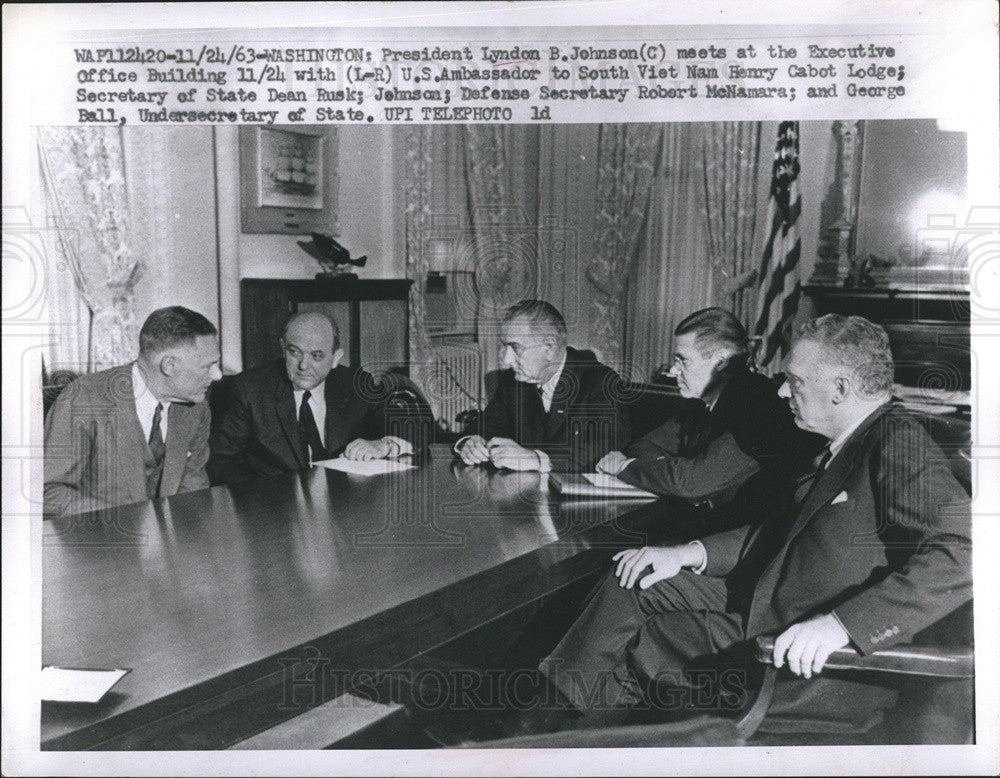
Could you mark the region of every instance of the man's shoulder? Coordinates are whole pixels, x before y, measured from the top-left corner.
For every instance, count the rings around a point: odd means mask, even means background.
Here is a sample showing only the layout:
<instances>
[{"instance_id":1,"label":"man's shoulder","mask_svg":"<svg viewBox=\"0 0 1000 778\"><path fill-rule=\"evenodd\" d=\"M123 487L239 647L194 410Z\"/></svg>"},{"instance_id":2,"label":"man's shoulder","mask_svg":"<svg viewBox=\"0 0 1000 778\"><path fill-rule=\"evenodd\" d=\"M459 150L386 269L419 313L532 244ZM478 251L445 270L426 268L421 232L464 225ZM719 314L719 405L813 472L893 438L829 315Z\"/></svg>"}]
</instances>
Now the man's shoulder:
<instances>
[{"instance_id":1,"label":"man's shoulder","mask_svg":"<svg viewBox=\"0 0 1000 778\"><path fill-rule=\"evenodd\" d=\"M375 381L374 377L369 373L361 368L340 364L332 368L325 379L326 386L347 387L352 386L360 381Z\"/></svg>"},{"instance_id":2,"label":"man's shoulder","mask_svg":"<svg viewBox=\"0 0 1000 778\"><path fill-rule=\"evenodd\" d=\"M593 351L589 350L576 349L572 347L567 347L566 369L582 375L593 376L611 376L618 378L616 371L599 360Z\"/></svg>"},{"instance_id":3,"label":"man's shoulder","mask_svg":"<svg viewBox=\"0 0 1000 778\"><path fill-rule=\"evenodd\" d=\"M889 402L872 413L850 437L845 444L845 448L853 448L857 455L866 459L874 457L892 467L900 467L905 462L914 463L927 463L929 452L937 446L921 419L914 413L896 402Z\"/></svg>"},{"instance_id":4,"label":"man's shoulder","mask_svg":"<svg viewBox=\"0 0 1000 778\"><path fill-rule=\"evenodd\" d=\"M715 406L715 416L723 420L724 425L740 432L754 436L783 429L786 433L795 428L793 416L786 400L778 396L778 387L772 379L763 374L746 371L735 374L724 387Z\"/></svg>"},{"instance_id":5,"label":"man's shoulder","mask_svg":"<svg viewBox=\"0 0 1000 778\"><path fill-rule=\"evenodd\" d=\"M749 406L780 407L787 407L787 403L778 396L778 387L771 377L747 370L736 373L724 388L720 399L739 408L745 409Z\"/></svg>"},{"instance_id":6,"label":"man's shoulder","mask_svg":"<svg viewBox=\"0 0 1000 778\"><path fill-rule=\"evenodd\" d=\"M248 391L269 389L288 379L283 360L276 360L247 369L239 373L225 379L233 385L238 386Z\"/></svg>"},{"instance_id":7,"label":"man's shoulder","mask_svg":"<svg viewBox=\"0 0 1000 778\"><path fill-rule=\"evenodd\" d=\"M79 376L68 384L61 392L57 401L64 403L85 400L89 402L114 403L134 400L132 376L132 363Z\"/></svg>"},{"instance_id":8,"label":"man's shoulder","mask_svg":"<svg viewBox=\"0 0 1000 778\"><path fill-rule=\"evenodd\" d=\"M568 348L567 352L566 371L574 376L575 382L579 387L581 397L593 399L594 394L598 393L603 397L619 398L623 396L623 381L616 371L607 365L599 361L593 351Z\"/></svg>"},{"instance_id":9,"label":"man's shoulder","mask_svg":"<svg viewBox=\"0 0 1000 778\"><path fill-rule=\"evenodd\" d=\"M868 440L884 440L903 435L908 437L913 436L927 436L926 430L917 415L899 403L890 401L873 412L870 418L864 421L859 430Z\"/></svg>"}]
</instances>

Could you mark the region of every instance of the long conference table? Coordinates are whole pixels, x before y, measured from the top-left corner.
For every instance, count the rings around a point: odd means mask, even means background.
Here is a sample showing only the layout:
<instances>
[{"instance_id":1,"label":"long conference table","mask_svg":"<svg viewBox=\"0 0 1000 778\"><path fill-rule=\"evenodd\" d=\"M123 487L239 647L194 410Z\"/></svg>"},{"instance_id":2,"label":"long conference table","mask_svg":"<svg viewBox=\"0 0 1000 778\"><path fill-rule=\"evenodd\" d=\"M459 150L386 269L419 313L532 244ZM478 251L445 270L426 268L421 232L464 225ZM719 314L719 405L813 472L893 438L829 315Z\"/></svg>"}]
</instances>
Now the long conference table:
<instances>
[{"instance_id":1,"label":"long conference table","mask_svg":"<svg viewBox=\"0 0 1000 778\"><path fill-rule=\"evenodd\" d=\"M100 749L225 748L302 709L350 689L336 687L360 672L387 670L606 568L614 550L646 543L672 512L670 501L564 500L548 489L545 475L461 466L445 447L435 446L418 468L368 477L321 469L263 479L241 488L220 487L44 522L42 664L76 668L132 670L97 704L42 703L41 748L63 750Z\"/></svg>"}]
</instances>

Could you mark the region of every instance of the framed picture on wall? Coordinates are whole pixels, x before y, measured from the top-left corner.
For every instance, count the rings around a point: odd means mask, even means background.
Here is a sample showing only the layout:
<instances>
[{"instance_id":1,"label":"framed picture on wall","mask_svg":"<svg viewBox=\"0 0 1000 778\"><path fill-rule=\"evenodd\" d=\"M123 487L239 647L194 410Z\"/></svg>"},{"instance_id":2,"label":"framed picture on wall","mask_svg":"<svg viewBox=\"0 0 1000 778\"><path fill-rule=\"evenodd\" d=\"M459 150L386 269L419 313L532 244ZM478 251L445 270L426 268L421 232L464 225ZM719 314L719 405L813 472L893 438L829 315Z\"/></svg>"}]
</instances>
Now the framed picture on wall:
<instances>
[{"instance_id":1,"label":"framed picture on wall","mask_svg":"<svg viewBox=\"0 0 1000 778\"><path fill-rule=\"evenodd\" d=\"M338 236L336 151L337 147L336 128L276 127L242 126L239 131L240 162L241 220L243 233L305 234L314 231Z\"/></svg>"}]
</instances>

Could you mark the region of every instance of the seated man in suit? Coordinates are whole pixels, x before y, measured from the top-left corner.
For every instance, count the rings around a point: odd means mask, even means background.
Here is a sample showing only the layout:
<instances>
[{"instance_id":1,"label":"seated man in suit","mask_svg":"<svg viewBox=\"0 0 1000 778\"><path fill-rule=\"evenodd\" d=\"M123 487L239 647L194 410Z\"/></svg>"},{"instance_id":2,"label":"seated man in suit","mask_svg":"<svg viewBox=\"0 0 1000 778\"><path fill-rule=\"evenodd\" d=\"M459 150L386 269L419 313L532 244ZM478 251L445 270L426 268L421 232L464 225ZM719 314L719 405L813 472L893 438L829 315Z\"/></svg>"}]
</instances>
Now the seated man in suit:
<instances>
[{"instance_id":1,"label":"seated man in suit","mask_svg":"<svg viewBox=\"0 0 1000 778\"><path fill-rule=\"evenodd\" d=\"M708 308L693 313L678 324L671 375L676 376L680 395L694 400L683 415L669 419L621 451L611 451L597 463L597 470L659 495L681 497L713 508L734 499L738 490L743 492L740 503L745 511L753 500L762 508L769 504L772 492L801 467L803 459L811 460L822 446L819 437L798 430L791 413L767 377L749 370L747 331L733 314L720 308Z\"/></svg>"},{"instance_id":2,"label":"seated man in suit","mask_svg":"<svg viewBox=\"0 0 1000 778\"><path fill-rule=\"evenodd\" d=\"M455 451L467 465L491 462L497 467L518 470L575 472L592 470L599 457L610 448L621 447L630 438L627 412L620 402L620 379L614 371L597 361L592 352L568 348L565 320L550 303L538 300L524 300L508 309L501 324L500 332L502 363L506 369L500 374L498 386L482 415L482 433L465 436L455 445Z\"/></svg>"},{"instance_id":3,"label":"seated man in suit","mask_svg":"<svg viewBox=\"0 0 1000 778\"><path fill-rule=\"evenodd\" d=\"M139 358L131 364L80 377L65 388L51 408L45 422L45 463L44 510L47 515L63 515L139 501L209 487L206 471L210 414L205 395L213 380L220 378L217 330L203 315L179 306L159 309L151 313L141 328Z\"/></svg>"},{"instance_id":4,"label":"seated man in suit","mask_svg":"<svg viewBox=\"0 0 1000 778\"><path fill-rule=\"evenodd\" d=\"M285 358L226 379L214 404L217 411L210 439L211 453L208 470L213 483L237 483L260 476L306 469L313 462L341 455L354 460L393 458L413 453L412 443L400 437L386 435L386 416L384 404L364 396L365 387L374 387L374 377L362 370L338 364L343 356L337 323L323 313L310 312L296 315L287 324L281 342Z\"/></svg>"},{"instance_id":5,"label":"seated man in suit","mask_svg":"<svg viewBox=\"0 0 1000 778\"><path fill-rule=\"evenodd\" d=\"M700 688L698 674L723 668L745 640L775 634L774 662L805 678L821 672L830 652L849 645L864 654L907 640L971 599L970 501L919 421L891 400L894 367L885 330L862 318L830 314L802 325L786 365L786 380L779 392L789 402L797 425L830 441L813 474L763 521L682 545L631 549L614 555L615 569L593 592L583 613L540 668L563 700L563 711L520 724L545 729L618 723L639 702L661 703L678 715L707 702L715 712L726 705L725 682L711 694ZM864 705L852 695L847 706L853 710Z\"/></svg>"}]
</instances>

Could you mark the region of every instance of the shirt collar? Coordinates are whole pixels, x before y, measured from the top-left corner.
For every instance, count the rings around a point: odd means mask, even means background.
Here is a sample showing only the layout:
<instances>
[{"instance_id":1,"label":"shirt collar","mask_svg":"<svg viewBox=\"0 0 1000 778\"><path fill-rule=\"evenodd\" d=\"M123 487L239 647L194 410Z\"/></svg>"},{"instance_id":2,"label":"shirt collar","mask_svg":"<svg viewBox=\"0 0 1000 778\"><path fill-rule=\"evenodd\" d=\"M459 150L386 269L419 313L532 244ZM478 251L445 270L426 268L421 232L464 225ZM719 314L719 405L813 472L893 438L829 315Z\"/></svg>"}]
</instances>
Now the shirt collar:
<instances>
[{"instance_id":1,"label":"shirt collar","mask_svg":"<svg viewBox=\"0 0 1000 778\"><path fill-rule=\"evenodd\" d=\"M145 381L137 362L134 362L132 368L133 396L136 403L137 407L147 407L152 411L158 403L162 405L165 411L170 405L171 400L158 400L148 387Z\"/></svg>"},{"instance_id":2,"label":"shirt collar","mask_svg":"<svg viewBox=\"0 0 1000 778\"><path fill-rule=\"evenodd\" d=\"M566 363L566 352L564 351L557 369L555 373L544 383L540 385L541 392L547 397L552 397Z\"/></svg>"},{"instance_id":3,"label":"shirt collar","mask_svg":"<svg viewBox=\"0 0 1000 778\"><path fill-rule=\"evenodd\" d=\"M325 379L316 386L311 389L309 389L311 402L314 399L322 405L325 401ZM299 389L293 387L293 394L296 400L296 405L300 404L302 396L306 390Z\"/></svg>"},{"instance_id":4,"label":"shirt collar","mask_svg":"<svg viewBox=\"0 0 1000 778\"><path fill-rule=\"evenodd\" d=\"M856 430L869 418L884 407L885 402L874 409L869 413L857 419L836 438L829 443L828 446L831 455L831 459L836 456Z\"/></svg>"}]
</instances>

